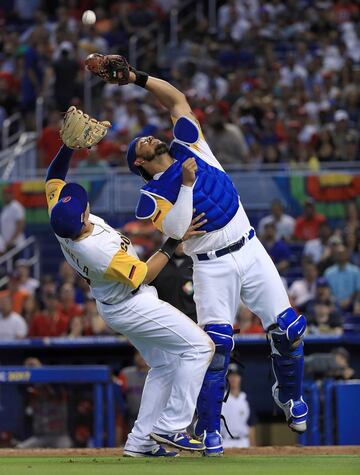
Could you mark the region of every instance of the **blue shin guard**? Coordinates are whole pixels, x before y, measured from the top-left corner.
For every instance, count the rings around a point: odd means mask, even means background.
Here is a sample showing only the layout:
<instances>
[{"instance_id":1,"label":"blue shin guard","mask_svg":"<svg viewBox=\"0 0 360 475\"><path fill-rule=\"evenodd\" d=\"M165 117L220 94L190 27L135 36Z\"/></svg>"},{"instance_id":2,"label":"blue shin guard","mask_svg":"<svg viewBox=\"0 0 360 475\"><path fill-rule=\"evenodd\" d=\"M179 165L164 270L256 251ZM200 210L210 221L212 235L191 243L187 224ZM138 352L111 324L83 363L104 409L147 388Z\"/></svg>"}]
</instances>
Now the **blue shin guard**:
<instances>
[{"instance_id":1,"label":"blue shin guard","mask_svg":"<svg viewBox=\"0 0 360 475\"><path fill-rule=\"evenodd\" d=\"M222 405L226 386L226 374L230 359L231 352L234 346L232 325L226 324L209 324L204 327L204 331L208 334L215 344L216 348L214 356L205 376L203 384L197 402L197 409L198 419L195 426L195 432L198 437L204 435L204 441L206 448L205 455L218 455L223 453L222 443L220 433L220 422Z\"/></svg>"},{"instance_id":2,"label":"blue shin guard","mask_svg":"<svg viewBox=\"0 0 360 475\"><path fill-rule=\"evenodd\" d=\"M306 327L306 321L303 315L298 316L292 308L288 308L281 314L277 318L277 325L268 331L271 347L271 351L273 372L276 380L273 386L273 396L276 403L284 412L290 428L295 431L300 433L306 431L307 406L302 397L303 370L304 366L303 344L302 339L304 335Z\"/></svg>"}]
</instances>

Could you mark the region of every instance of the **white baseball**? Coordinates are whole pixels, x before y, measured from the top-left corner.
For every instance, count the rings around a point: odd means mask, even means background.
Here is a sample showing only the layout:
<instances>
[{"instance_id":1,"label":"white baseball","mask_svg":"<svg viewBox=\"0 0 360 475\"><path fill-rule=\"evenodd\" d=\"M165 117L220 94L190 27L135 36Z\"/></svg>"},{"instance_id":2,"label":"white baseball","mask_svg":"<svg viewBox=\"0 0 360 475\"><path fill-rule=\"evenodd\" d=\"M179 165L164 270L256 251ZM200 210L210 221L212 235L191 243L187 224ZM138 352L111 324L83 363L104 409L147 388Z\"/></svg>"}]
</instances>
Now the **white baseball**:
<instances>
[{"instance_id":1,"label":"white baseball","mask_svg":"<svg viewBox=\"0 0 360 475\"><path fill-rule=\"evenodd\" d=\"M91 25L95 23L96 21L96 16L93 10L87 10L83 13L82 18L82 23L86 25Z\"/></svg>"}]
</instances>

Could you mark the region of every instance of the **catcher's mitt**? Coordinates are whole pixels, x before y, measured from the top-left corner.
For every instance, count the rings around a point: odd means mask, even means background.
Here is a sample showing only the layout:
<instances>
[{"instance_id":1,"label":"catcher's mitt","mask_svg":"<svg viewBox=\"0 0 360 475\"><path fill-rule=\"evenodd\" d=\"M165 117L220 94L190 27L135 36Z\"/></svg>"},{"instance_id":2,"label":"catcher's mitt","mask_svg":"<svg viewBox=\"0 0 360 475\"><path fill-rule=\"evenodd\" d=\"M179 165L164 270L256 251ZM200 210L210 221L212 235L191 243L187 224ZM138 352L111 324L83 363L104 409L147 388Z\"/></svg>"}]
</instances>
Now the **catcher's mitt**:
<instances>
[{"instance_id":1,"label":"catcher's mitt","mask_svg":"<svg viewBox=\"0 0 360 475\"><path fill-rule=\"evenodd\" d=\"M86 58L85 63L87 70L98 76L102 79L107 82L124 85L129 83L129 73L132 69L125 57L118 55L104 55L96 53L93 53Z\"/></svg>"},{"instance_id":2,"label":"catcher's mitt","mask_svg":"<svg viewBox=\"0 0 360 475\"><path fill-rule=\"evenodd\" d=\"M64 144L73 149L88 148L98 143L106 135L108 127L111 127L111 123L107 121L100 122L86 114L85 114L80 110L73 106L71 106L66 112L60 132L60 135Z\"/></svg>"}]
</instances>

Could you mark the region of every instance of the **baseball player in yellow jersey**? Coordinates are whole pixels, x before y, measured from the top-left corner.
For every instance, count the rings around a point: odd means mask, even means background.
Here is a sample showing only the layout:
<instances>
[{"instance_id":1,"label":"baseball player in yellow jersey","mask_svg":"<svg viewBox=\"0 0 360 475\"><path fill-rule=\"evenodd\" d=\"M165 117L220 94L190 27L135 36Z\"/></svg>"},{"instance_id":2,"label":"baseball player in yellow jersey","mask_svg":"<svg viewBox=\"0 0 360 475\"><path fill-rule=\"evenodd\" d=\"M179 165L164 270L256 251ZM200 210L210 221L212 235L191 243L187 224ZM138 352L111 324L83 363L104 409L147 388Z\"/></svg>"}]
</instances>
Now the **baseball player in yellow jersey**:
<instances>
[{"instance_id":1,"label":"baseball player in yellow jersey","mask_svg":"<svg viewBox=\"0 0 360 475\"><path fill-rule=\"evenodd\" d=\"M179 239L183 237L193 217L193 208L198 213L205 213L206 221L201 228L207 234L192 237L184 243L184 252L193 259L194 297L199 325L203 327L216 345L216 352L207 372L199 395L197 407L198 418L194 431L205 443L207 456L222 456L223 450L220 428L220 415L225 386L225 378L233 345L233 322L241 299L261 320L270 342L274 377L273 396L276 403L283 411L291 430L301 433L306 430L307 406L302 396L303 364L303 338L306 327L306 319L292 308L280 277L271 259L258 239L241 203L237 190L206 142L199 125L184 94L167 82L149 75L130 66L123 56L105 56L94 54L86 60L87 68L105 80L122 85L130 82L146 89L167 109L174 123L173 132L174 139L170 146L152 136L135 138L129 145L127 153L128 166L133 173L142 176L146 182L141 189L135 215L140 219L150 218L165 235ZM192 156L197 163L196 180L191 188L184 185L182 178L182 165Z\"/></svg>"},{"instance_id":2,"label":"baseball player in yellow jersey","mask_svg":"<svg viewBox=\"0 0 360 475\"><path fill-rule=\"evenodd\" d=\"M101 218L91 214L86 190L78 184L65 182L73 150L64 144L48 168L45 188L50 217L50 223L67 261L89 284L100 314L112 329L127 336L132 343L140 352L150 367L143 393L138 418L124 448L124 455L134 457L176 456L178 452L168 452L151 437L152 433L160 434L165 444L184 450L203 450L203 443L190 438L185 431L192 419L197 399L205 373L214 353L214 345L208 335L187 317L170 305L158 299L155 288L148 286L166 264L178 244L175 240L169 240L146 263L139 260L129 239L113 229ZM196 164L189 160L183 169L184 183L191 185L195 179ZM89 131L84 128L86 137Z\"/></svg>"}]
</instances>

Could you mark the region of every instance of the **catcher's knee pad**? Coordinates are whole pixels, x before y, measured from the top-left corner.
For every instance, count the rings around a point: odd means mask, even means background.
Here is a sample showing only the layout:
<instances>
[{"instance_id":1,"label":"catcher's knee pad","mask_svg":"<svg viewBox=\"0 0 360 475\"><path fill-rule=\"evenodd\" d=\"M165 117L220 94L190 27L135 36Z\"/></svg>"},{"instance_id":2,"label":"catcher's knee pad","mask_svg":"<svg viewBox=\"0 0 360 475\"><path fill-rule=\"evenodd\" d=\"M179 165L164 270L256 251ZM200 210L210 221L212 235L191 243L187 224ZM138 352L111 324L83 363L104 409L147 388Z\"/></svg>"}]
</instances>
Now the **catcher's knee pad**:
<instances>
[{"instance_id":1,"label":"catcher's knee pad","mask_svg":"<svg viewBox=\"0 0 360 475\"><path fill-rule=\"evenodd\" d=\"M278 405L284 410L283 404L289 403L289 407L297 407L300 400L306 407L298 409L301 413L307 411L306 405L302 400L302 389L304 362L303 345L302 339L306 328L306 318L302 315L298 316L293 308L288 308L277 317L277 324L271 327L268 331L268 336L270 341L271 347L272 367L276 381L273 387L273 396Z\"/></svg>"},{"instance_id":2,"label":"catcher's knee pad","mask_svg":"<svg viewBox=\"0 0 360 475\"><path fill-rule=\"evenodd\" d=\"M206 429L207 432L220 431L220 421L221 411L225 390L227 368L229 364L231 352L234 346L232 325L226 324L209 324L204 327L204 330L214 342L216 347L214 356L205 375L203 384L198 398L197 407L198 419L195 428L196 435L202 435Z\"/></svg>"}]
</instances>

